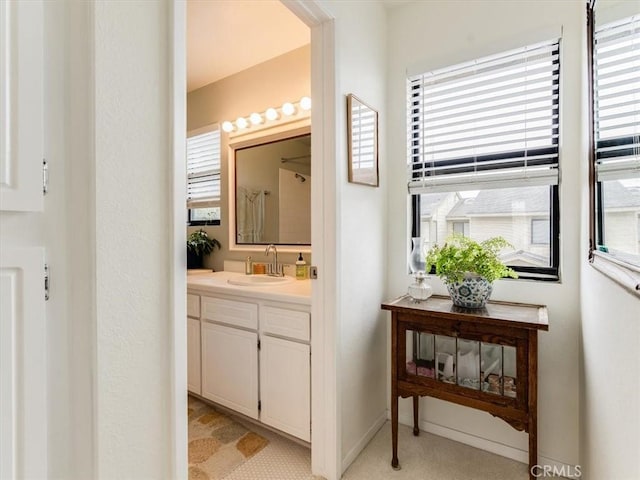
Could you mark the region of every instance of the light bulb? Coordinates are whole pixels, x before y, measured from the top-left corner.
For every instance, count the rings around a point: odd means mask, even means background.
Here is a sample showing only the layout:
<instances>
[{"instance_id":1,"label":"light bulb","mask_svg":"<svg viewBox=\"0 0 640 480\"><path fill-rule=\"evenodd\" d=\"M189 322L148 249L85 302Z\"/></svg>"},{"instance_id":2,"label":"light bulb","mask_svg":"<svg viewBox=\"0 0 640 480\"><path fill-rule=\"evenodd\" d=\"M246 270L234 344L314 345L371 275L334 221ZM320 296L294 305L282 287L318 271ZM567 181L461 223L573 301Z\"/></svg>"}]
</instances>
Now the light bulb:
<instances>
[{"instance_id":1,"label":"light bulb","mask_svg":"<svg viewBox=\"0 0 640 480\"><path fill-rule=\"evenodd\" d=\"M261 115L259 113L255 113L255 112L250 115L250 120L251 124L256 125L257 125L261 124L263 120Z\"/></svg>"},{"instance_id":2,"label":"light bulb","mask_svg":"<svg viewBox=\"0 0 640 480\"><path fill-rule=\"evenodd\" d=\"M236 124L239 129L244 129L248 127L248 123L246 119L242 117L238 117L236 121Z\"/></svg>"},{"instance_id":3,"label":"light bulb","mask_svg":"<svg viewBox=\"0 0 640 480\"><path fill-rule=\"evenodd\" d=\"M305 96L300 99L300 107L304 110L306 111L311 109L311 98L307 96Z\"/></svg>"},{"instance_id":4,"label":"light bulb","mask_svg":"<svg viewBox=\"0 0 640 480\"><path fill-rule=\"evenodd\" d=\"M266 110L265 115L268 120L272 121L277 119L278 117L278 113L276 109L274 108L270 108Z\"/></svg>"},{"instance_id":5,"label":"light bulb","mask_svg":"<svg viewBox=\"0 0 640 480\"><path fill-rule=\"evenodd\" d=\"M283 114L289 116L294 114L295 112L295 108L293 104L289 102L287 102L282 105L282 110Z\"/></svg>"},{"instance_id":6,"label":"light bulb","mask_svg":"<svg viewBox=\"0 0 640 480\"><path fill-rule=\"evenodd\" d=\"M222 130L228 133L233 131L234 128L232 123L229 121L224 121L222 124Z\"/></svg>"}]
</instances>

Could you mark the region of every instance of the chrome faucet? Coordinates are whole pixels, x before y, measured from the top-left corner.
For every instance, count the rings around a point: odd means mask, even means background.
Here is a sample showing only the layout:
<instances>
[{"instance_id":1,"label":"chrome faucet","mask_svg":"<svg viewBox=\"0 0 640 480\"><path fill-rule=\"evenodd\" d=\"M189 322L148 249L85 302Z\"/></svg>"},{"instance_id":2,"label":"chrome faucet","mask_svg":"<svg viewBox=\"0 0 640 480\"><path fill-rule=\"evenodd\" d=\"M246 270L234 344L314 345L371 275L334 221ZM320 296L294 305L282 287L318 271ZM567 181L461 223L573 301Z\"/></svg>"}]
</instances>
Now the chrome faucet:
<instances>
[{"instance_id":1,"label":"chrome faucet","mask_svg":"<svg viewBox=\"0 0 640 480\"><path fill-rule=\"evenodd\" d=\"M277 253L277 249L274 244L270 244L266 247L265 254L268 256L273 250L273 260L269 267L268 275L275 276L285 276L281 265L278 264Z\"/></svg>"}]
</instances>

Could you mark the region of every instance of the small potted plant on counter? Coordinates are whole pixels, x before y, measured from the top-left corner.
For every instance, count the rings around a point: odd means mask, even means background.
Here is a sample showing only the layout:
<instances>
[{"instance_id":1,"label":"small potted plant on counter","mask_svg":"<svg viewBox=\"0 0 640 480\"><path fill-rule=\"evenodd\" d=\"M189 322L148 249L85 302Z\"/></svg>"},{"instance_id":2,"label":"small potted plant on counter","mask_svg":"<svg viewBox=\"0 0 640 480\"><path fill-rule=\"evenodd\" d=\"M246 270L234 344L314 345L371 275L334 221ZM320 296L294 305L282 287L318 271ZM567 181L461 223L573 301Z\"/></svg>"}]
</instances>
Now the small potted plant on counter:
<instances>
[{"instance_id":1,"label":"small potted plant on counter","mask_svg":"<svg viewBox=\"0 0 640 480\"><path fill-rule=\"evenodd\" d=\"M454 235L449 237L443 246L434 245L426 255L426 271L429 272L435 265L435 272L445 283L454 304L461 307L470 308L483 308L492 293L493 282L497 279L505 277L517 278L517 274L500 260L499 253L502 249L513 246L502 237L494 237L481 242L477 242L461 235Z\"/></svg>"},{"instance_id":2,"label":"small potted plant on counter","mask_svg":"<svg viewBox=\"0 0 640 480\"><path fill-rule=\"evenodd\" d=\"M187 268L191 269L196 268L203 268L203 256L210 254L216 247L220 250L221 246L219 241L214 238L209 238L208 234L202 229L193 232L188 236L187 243Z\"/></svg>"}]
</instances>

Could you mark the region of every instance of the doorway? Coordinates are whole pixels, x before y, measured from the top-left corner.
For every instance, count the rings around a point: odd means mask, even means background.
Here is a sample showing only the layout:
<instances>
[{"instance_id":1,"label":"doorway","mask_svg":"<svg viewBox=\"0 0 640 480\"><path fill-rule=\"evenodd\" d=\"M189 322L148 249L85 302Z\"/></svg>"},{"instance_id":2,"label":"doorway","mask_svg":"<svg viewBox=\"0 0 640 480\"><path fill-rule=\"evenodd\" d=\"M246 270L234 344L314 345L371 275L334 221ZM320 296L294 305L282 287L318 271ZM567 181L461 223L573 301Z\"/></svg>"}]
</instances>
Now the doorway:
<instances>
[{"instance_id":1,"label":"doorway","mask_svg":"<svg viewBox=\"0 0 640 480\"><path fill-rule=\"evenodd\" d=\"M315 2L296 0L283 2L298 18L311 28L311 94L314 104L312 112L312 155L316 160L311 167L314 186L311 202L312 208L312 226L313 262L321 273L319 279L314 281L312 297L312 418L312 472L330 480L339 478L341 473L338 419L335 353L336 349L334 316L326 315L332 304L328 289L335 270L335 249L324 247L333 232L333 213L325 210L324 191L332 192L335 185L335 173L330 163L322 160L330 155L334 144L333 122L335 86L331 74L334 68L333 25L331 17ZM174 150L176 162L174 177L174 239L176 245L184 244L184 227L186 214L184 210L184 172L184 132L188 129L184 118L186 110L184 75L186 71L186 12L183 4L174 6L174 118ZM180 273L182 267L179 257L174 260L174 319L174 381L175 439L175 470L179 477L186 471L186 427L184 389L186 382L186 361L184 325L186 286L177 284L184 278Z\"/></svg>"}]
</instances>

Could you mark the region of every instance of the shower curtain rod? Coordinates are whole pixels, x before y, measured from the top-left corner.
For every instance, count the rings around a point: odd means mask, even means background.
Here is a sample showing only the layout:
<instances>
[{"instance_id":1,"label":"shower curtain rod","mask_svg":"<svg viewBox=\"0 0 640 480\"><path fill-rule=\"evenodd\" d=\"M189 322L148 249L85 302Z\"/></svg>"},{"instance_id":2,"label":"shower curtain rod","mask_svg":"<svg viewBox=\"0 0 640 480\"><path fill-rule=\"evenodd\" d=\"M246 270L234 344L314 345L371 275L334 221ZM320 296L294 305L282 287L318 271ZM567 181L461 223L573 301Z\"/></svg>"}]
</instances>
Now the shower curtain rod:
<instances>
[{"instance_id":1,"label":"shower curtain rod","mask_svg":"<svg viewBox=\"0 0 640 480\"><path fill-rule=\"evenodd\" d=\"M300 162L293 162L296 160L305 158L309 158L312 156L310 155L300 155L302 156L288 157L281 157L281 163L291 162L294 163L302 163Z\"/></svg>"}]
</instances>

